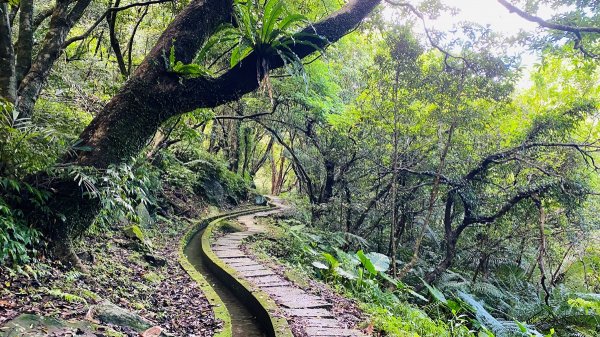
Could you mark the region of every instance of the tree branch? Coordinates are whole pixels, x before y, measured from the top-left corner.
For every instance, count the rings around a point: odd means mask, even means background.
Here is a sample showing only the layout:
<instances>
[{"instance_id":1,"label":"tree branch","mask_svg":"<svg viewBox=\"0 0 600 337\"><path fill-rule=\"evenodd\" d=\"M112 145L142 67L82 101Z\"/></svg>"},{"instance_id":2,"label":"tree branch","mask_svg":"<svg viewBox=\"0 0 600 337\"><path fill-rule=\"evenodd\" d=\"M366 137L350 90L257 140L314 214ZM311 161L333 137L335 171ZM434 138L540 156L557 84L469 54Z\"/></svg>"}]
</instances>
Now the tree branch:
<instances>
[{"instance_id":1,"label":"tree branch","mask_svg":"<svg viewBox=\"0 0 600 337\"><path fill-rule=\"evenodd\" d=\"M286 143L283 140L276 130L273 129L261 122L257 120L254 121L259 124L269 131L285 149L289 152L293 159L296 167L297 167L300 174L307 186L309 197L313 202L315 198L314 191L314 186L312 181L310 177L302 165L301 161L299 159L296 155L292 148Z\"/></svg>"},{"instance_id":2,"label":"tree branch","mask_svg":"<svg viewBox=\"0 0 600 337\"><path fill-rule=\"evenodd\" d=\"M135 37L139 27L144 19L148 13L149 7L145 7L142 11L140 16L136 22L134 26L133 30L128 42L127 48L128 60L127 68L127 72L128 76L131 72L132 66L133 60L132 62L133 46L135 38Z\"/></svg>"},{"instance_id":3,"label":"tree branch","mask_svg":"<svg viewBox=\"0 0 600 337\"><path fill-rule=\"evenodd\" d=\"M509 10L509 12L514 13L528 21L535 23L544 28L566 32L571 33L575 36L574 41L574 49L578 50L587 57L596 59L600 57L600 55L595 54L585 49L582 42L582 33L591 33L596 34L600 33L600 27L583 26L581 27L561 24L550 22L539 17L528 13L513 5L506 0L498 0L499 3Z\"/></svg>"},{"instance_id":4,"label":"tree branch","mask_svg":"<svg viewBox=\"0 0 600 337\"><path fill-rule=\"evenodd\" d=\"M451 69L453 68L448 62L448 58L456 59L462 61L467 68L472 68L471 62L464 57L455 55L448 51L437 43L433 38L422 13L413 5L409 3L403 2L399 2L392 0L384 0L388 3L395 6L404 7L408 9L412 13L419 18L421 22L427 38L430 44L444 55L444 63L446 67Z\"/></svg>"},{"instance_id":5,"label":"tree branch","mask_svg":"<svg viewBox=\"0 0 600 337\"><path fill-rule=\"evenodd\" d=\"M499 3L509 10L509 12L514 13L527 20L531 22L537 23L540 27L556 30L574 33L600 33L600 27L582 27L559 24L550 22L539 17L528 13L513 5L506 0L497 0Z\"/></svg>"},{"instance_id":6,"label":"tree branch","mask_svg":"<svg viewBox=\"0 0 600 337\"><path fill-rule=\"evenodd\" d=\"M33 21L33 27L34 31L48 18L53 14L54 8L51 7L43 10L36 15Z\"/></svg>"},{"instance_id":7,"label":"tree branch","mask_svg":"<svg viewBox=\"0 0 600 337\"><path fill-rule=\"evenodd\" d=\"M48 31L43 41L42 46L37 56L31 66L29 72L25 75L18 88L18 97L16 108L19 112L21 117L28 117L32 114L33 107L42 89L44 83L57 59L63 51L64 40L75 23L80 19L92 0L79 0L71 7L71 1L65 0L57 0L56 6L53 11Z\"/></svg>"},{"instance_id":8,"label":"tree branch","mask_svg":"<svg viewBox=\"0 0 600 337\"><path fill-rule=\"evenodd\" d=\"M467 211L465 208L465 217L461 225L457 227L457 232L462 232L467 226L478 223L483 224L491 223L504 215L514 207L518 203L523 200L544 192L557 185L559 183L555 181L551 182L545 183L527 190L521 191L505 202L497 211L490 215L482 216L474 216L470 210L467 215ZM459 193L461 199L465 198Z\"/></svg>"},{"instance_id":9,"label":"tree branch","mask_svg":"<svg viewBox=\"0 0 600 337\"><path fill-rule=\"evenodd\" d=\"M119 11L113 11L109 10L106 19L108 25L109 33L109 41L113 52L116 59L119 70L121 74L125 79L129 76L121 48L120 43L117 36L116 27L116 22ZM120 3L120 0L115 0L115 7L118 7Z\"/></svg>"},{"instance_id":10,"label":"tree branch","mask_svg":"<svg viewBox=\"0 0 600 337\"><path fill-rule=\"evenodd\" d=\"M258 88L260 79L257 79L257 64L267 61L271 70L285 66L282 60L278 55L266 56L253 52L232 68L218 78L201 77L189 79L185 79L179 83L179 79L173 79L173 84L165 94L175 99L177 109L174 113L184 113L202 107L214 107L239 98L243 95ZM382 0L351 0L341 9L321 21L307 27L297 34L295 39L296 43L289 45L290 50L301 59L317 51L314 47L324 48L340 39L359 24Z\"/></svg>"},{"instance_id":11,"label":"tree branch","mask_svg":"<svg viewBox=\"0 0 600 337\"><path fill-rule=\"evenodd\" d=\"M82 133L80 137L83 144L92 148L92 151L80 151L75 153L78 164L103 168L111 164L126 161L140 151L162 122L176 115L189 112L199 108L213 107L235 100L245 94L258 88L257 73L257 60L265 61L254 52L224 74L217 78L203 77L192 79L185 79L169 71L166 58L173 47L176 60L186 64L193 62L199 49L220 25L232 19L233 9L232 0L196 0L191 2L180 12L163 33L151 51L120 90ZM304 33L315 32L323 37L307 38L320 49L332 42L336 41L361 22L381 0L351 0L340 10L327 18L304 29ZM288 47L300 57L304 57L315 51L315 46L297 43ZM119 146L119 137L106 137L106 130L110 130L112 134L127 134L130 146ZM273 56L268 61L273 69L284 66L283 61L277 56ZM305 36L297 36L297 40L306 40ZM137 127L130 127L134 122ZM65 161L73 160L65 157Z\"/></svg>"},{"instance_id":12,"label":"tree branch","mask_svg":"<svg viewBox=\"0 0 600 337\"><path fill-rule=\"evenodd\" d=\"M133 7L144 6L148 6L154 4L156 4L168 2L172 2L174 0L153 0L151 1L136 3L131 4L119 7L112 7L107 9L84 33L78 36L73 37L69 39L65 42L65 47L73 43L84 39L88 37L101 22L112 12L117 12L128 9Z\"/></svg>"},{"instance_id":13,"label":"tree branch","mask_svg":"<svg viewBox=\"0 0 600 337\"><path fill-rule=\"evenodd\" d=\"M212 119L223 120L227 119L232 120L237 120L254 119L262 116L269 115L273 114L273 112L262 112L264 113L259 113L251 115L233 116L224 116L226 115L220 116L216 116Z\"/></svg>"}]
</instances>

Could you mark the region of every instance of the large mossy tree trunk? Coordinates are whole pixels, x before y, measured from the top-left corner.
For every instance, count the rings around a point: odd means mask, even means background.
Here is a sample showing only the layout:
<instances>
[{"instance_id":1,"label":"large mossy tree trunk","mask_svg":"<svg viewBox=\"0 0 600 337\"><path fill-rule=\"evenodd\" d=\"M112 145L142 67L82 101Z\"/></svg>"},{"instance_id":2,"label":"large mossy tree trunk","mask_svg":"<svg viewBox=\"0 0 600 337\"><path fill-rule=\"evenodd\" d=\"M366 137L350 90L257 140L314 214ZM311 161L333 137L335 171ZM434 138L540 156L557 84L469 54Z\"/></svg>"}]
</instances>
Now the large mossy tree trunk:
<instances>
[{"instance_id":1,"label":"large mossy tree trunk","mask_svg":"<svg viewBox=\"0 0 600 337\"><path fill-rule=\"evenodd\" d=\"M168 71L166 60L173 46L176 60L191 64L197 52L210 35L223 23L232 20L232 0L194 0L186 7L165 30L149 54L131 77L83 132L81 136L81 145L92 149L65 156L64 162L103 169L115 164L126 162L140 153L162 122L173 116L185 113L195 109L214 107L238 99L243 95L258 88L257 69L258 62L268 62L271 70L283 66L282 60L277 55L265 56L253 52L237 65L217 78L203 77L184 79ZM54 195L50 206L59 216L38 222L54 253L67 262L76 261L71 248L72 241L89 227L100 209L99 200L83 198L79 185L69 181L58 181L51 184ZM304 37L297 37L312 42L292 46L292 50L302 59L315 51L314 46L323 47L338 40L358 25L381 0L351 0L343 8L302 31ZM314 32L326 39L315 37Z\"/></svg>"}]
</instances>

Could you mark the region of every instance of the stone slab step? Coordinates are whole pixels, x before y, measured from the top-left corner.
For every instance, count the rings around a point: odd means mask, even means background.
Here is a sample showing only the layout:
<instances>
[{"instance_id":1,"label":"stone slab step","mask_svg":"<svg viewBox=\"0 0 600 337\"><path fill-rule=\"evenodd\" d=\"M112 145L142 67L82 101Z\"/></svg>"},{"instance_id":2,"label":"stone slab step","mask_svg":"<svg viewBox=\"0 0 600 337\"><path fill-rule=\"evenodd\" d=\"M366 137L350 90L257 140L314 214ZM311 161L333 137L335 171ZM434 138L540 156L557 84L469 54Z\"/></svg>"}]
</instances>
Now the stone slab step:
<instances>
[{"instance_id":1,"label":"stone slab step","mask_svg":"<svg viewBox=\"0 0 600 337\"><path fill-rule=\"evenodd\" d=\"M271 288L265 291L271 296L278 297L286 297L293 296L291 297L298 296L307 295L307 293L298 288L294 287L274 287L276 288Z\"/></svg>"},{"instance_id":2,"label":"stone slab step","mask_svg":"<svg viewBox=\"0 0 600 337\"><path fill-rule=\"evenodd\" d=\"M253 277L264 276L277 275L271 270L267 269L247 270L241 271L235 268L233 268L239 271L242 276L247 277Z\"/></svg>"},{"instance_id":3,"label":"stone slab step","mask_svg":"<svg viewBox=\"0 0 600 337\"><path fill-rule=\"evenodd\" d=\"M238 258L242 258L247 256L245 253L241 251L237 251L233 250L234 251L216 251L215 253L219 258L224 259Z\"/></svg>"},{"instance_id":4,"label":"stone slab step","mask_svg":"<svg viewBox=\"0 0 600 337\"><path fill-rule=\"evenodd\" d=\"M256 284L257 286L263 290L267 289L270 287L276 287L287 286L291 286L291 283L287 281L283 280L278 281L266 282L260 284Z\"/></svg>"},{"instance_id":5,"label":"stone slab step","mask_svg":"<svg viewBox=\"0 0 600 337\"><path fill-rule=\"evenodd\" d=\"M227 264L231 266L250 265L256 264L257 263L253 260L247 257L242 257L244 258L232 258L227 260Z\"/></svg>"},{"instance_id":6,"label":"stone slab step","mask_svg":"<svg viewBox=\"0 0 600 337\"><path fill-rule=\"evenodd\" d=\"M214 245L210 248L214 251L221 250L227 250L238 249L241 247L237 245Z\"/></svg>"},{"instance_id":7,"label":"stone slab step","mask_svg":"<svg viewBox=\"0 0 600 337\"><path fill-rule=\"evenodd\" d=\"M234 245L238 246L241 244L241 240L233 239L220 238L214 242L214 245L221 245L219 246L228 245Z\"/></svg>"},{"instance_id":8,"label":"stone slab step","mask_svg":"<svg viewBox=\"0 0 600 337\"><path fill-rule=\"evenodd\" d=\"M365 336L355 330L340 328L318 328L310 327L306 328L306 332L309 336L314 337L346 337Z\"/></svg>"},{"instance_id":9,"label":"stone slab step","mask_svg":"<svg viewBox=\"0 0 600 337\"><path fill-rule=\"evenodd\" d=\"M325 301L319 299L303 298L296 298L298 297L288 300L279 300L281 306L291 309L300 309L304 308L308 309L315 308L328 308L332 307L332 304Z\"/></svg>"},{"instance_id":10,"label":"stone slab step","mask_svg":"<svg viewBox=\"0 0 600 337\"><path fill-rule=\"evenodd\" d=\"M240 239L244 239L253 235L255 234L251 233L250 233L246 231L244 232L240 232L228 234L229 235L224 236L224 238Z\"/></svg>"},{"instance_id":11,"label":"stone slab step","mask_svg":"<svg viewBox=\"0 0 600 337\"><path fill-rule=\"evenodd\" d=\"M262 283L280 282L284 281L286 281L277 275L268 275L266 276L247 277L248 280L255 284L259 285Z\"/></svg>"},{"instance_id":12,"label":"stone slab step","mask_svg":"<svg viewBox=\"0 0 600 337\"><path fill-rule=\"evenodd\" d=\"M285 311L289 316L296 317L305 317L326 318L334 318L333 314L327 310L319 308L309 308L307 309L285 309Z\"/></svg>"},{"instance_id":13,"label":"stone slab step","mask_svg":"<svg viewBox=\"0 0 600 337\"><path fill-rule=\"evenodd\" d=\"M336 328L340 328L341 323L337 320L335 319L313 318L306 318L308 319L303 319L302 322L305 326L309 327Z\"/></svg>"},{"instance_id":14,"label":"stone slab step","mask_svg":"<svg viewBox=\"0 0 600 337\"><path fill-rule=\"evenodd\" d=\"M258 264L252 264L248 265L240 265L232 266L235 270L241 273L243 272L250 271L260 270L264 270L266 268L262 265Z\"/></svg>"}]
</instances>

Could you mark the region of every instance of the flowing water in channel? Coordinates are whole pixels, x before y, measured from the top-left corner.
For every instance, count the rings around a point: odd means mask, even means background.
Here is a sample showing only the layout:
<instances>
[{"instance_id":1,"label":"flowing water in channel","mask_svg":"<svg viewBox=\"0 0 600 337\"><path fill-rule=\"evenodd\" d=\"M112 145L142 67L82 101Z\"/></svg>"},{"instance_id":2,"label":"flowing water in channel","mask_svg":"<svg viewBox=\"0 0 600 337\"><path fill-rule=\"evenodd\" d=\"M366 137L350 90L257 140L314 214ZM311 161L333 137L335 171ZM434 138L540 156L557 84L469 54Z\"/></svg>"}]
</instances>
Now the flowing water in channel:
<instances>
[{"instance_id":1,"label":"flowing water in channel","mask_svg":"<svg viewBox=\"0 0 600 337\"><path fill-rule=\"evenodd\" d=\"M267 336L256 318L238 298L218 279L214 275L206 266L203 261L201 255L201 237L204 230L201 230L194 235L185 249L185 254L190 262L205 278L211 285L224 303L228 310L232 320L232 327L233 337L265 337Z\"/></svg>"}]
</instances>

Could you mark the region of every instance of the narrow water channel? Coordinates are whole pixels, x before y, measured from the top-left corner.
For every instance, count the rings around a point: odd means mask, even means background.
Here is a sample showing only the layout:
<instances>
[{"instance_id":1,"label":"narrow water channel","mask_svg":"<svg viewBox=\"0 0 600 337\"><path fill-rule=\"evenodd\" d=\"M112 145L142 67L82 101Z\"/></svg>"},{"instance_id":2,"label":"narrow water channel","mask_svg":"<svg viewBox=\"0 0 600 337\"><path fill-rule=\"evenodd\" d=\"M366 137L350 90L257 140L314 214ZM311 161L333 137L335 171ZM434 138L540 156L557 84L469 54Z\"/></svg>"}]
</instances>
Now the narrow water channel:
<instances>
[{"instance_id":1,"label":"narrow water channel","mask_svg":"<svg viewBox=\"0 0 600 337\"><path fill-rule=\"evenodd\" d=\"M201 256L201 237L204 230L201 230L193 236L189 243L185 248L185 254L188 258L189 262L200 272L211 285L224 303L228 310L232 320L232 327L233 337L266 337L267 335L255 317L239 299L232 293L230 289L219 280L205 265Z\"/></svg>"}]
</instances>

